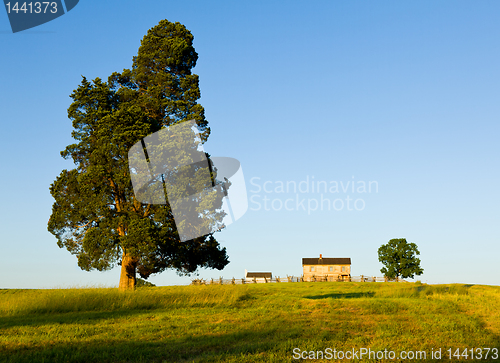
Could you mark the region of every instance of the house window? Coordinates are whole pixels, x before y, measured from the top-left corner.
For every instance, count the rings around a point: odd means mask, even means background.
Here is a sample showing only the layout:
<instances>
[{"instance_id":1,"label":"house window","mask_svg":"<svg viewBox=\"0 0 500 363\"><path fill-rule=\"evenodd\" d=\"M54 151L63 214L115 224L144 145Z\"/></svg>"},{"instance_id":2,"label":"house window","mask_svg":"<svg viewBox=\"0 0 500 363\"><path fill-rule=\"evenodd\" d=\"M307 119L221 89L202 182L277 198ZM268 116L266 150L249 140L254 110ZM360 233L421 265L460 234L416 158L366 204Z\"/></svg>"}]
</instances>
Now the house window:
<instances>
[{"instance_id":1,"label":"house window","mask_svg":"<svg viewBox=\"0 0 500 363\"><path fill-rule=\"evenodd\" d=\"M333 266L330 266L329 269L330 272L333 272Z\"/></svg>"},{"instance_id":2,"label":"house window","mask_svg":"<svg viewBox=\"0 0 500 363\"><path fill-rule=\"evenodd\" d=\"M342 272L345 272L346 271L346 267L344 266L342 266Z\"/></svg>"},{"instance_id":3,"label":"house window","mask_svg":"<svg viewBox=\"0 0 500 363\"><path fill-rule=\"evenodd\" d=\"M311 272L314 272L315 271L315 267L313 266L311 266L310 269Z\"/></svg>"}]
</instances>

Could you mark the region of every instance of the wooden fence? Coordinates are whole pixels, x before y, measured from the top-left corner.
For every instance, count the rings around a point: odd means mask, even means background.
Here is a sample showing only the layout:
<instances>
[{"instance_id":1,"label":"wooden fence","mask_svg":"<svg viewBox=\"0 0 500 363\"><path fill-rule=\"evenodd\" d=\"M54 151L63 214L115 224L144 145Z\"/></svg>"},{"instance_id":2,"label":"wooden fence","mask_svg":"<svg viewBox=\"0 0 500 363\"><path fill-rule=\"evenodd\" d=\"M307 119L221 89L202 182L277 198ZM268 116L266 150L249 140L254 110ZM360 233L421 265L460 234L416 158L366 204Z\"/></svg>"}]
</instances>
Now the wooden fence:
<instances>
[{"instance_id":1,"label":"wooden fence","mask_svg":"<svg viewBox=\"0 0 500 363\"><path fill-rule=\"evenodd\" d=\"M303 277L290 276L282 277L278 277L272 278L255 278L251 279L239 278L225 279L221 277L217 279L193 279L191 285L228 285L260 283L275 283L298 282L306 282ZM388 279L384 277L380 277L362 275L358 276L350 276L343 282L396 282L396 280ZM315 277L312 282L337 282L338 280L333 281L326 278ZM403 280L399 279L398 282L406 282Z\"/></svg>"},{"instance_id":2,"label":"wooden fence","mask_svg":"<svg viewBox=\"0 0 500 363\"><path fill-rule=\"evenodd\" d=\"M286 277L279 277L268 279L270 278L255 278L251 279L239 278L225 279L221 277L218 279L192 279L192 285L227 285L261 283L278 283L295 282L299 282L303 279L300 277L288 276Z\"/></svg>"},{"instance_id":3,"label":"wooden fence","mask_svg":"<svg viewBox=\"0 0 500 363\"><path fill-rule=\"evenodd\" d=\"M350 278L350 281L355 282L386 282L389 280L384 277L380 277L370 276L360 275L362 276L354 276Z\"/></svg>"}]
</instances>

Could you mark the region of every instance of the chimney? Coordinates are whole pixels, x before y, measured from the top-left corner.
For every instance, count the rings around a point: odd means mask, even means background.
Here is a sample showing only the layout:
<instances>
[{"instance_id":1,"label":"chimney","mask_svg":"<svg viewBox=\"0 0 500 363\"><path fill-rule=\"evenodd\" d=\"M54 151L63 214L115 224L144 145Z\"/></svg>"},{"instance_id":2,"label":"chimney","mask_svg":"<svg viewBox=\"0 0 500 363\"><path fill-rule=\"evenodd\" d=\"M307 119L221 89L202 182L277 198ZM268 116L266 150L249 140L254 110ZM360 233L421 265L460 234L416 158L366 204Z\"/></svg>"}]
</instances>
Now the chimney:
<instances>
[{"instance_id":1,"label":"chimney","mask_svg":"<svg viewBox=\"0 0 500 363\"><path fill-rule=\"evenodd\" d=\"M319 258L322 259L322 255L321 253Z\"/></svg>"}]
</instances>

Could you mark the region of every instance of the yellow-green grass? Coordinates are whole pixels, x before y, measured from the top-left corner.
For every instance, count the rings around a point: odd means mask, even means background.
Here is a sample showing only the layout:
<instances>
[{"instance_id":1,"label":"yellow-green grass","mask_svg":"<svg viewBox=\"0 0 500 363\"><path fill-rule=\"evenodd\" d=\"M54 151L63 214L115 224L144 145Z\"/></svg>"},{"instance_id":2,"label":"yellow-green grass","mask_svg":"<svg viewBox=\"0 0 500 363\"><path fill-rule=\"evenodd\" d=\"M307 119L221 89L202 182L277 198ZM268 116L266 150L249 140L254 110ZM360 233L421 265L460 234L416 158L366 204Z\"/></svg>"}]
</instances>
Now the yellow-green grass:
<instances>
[{"instance_id":1,"label":"yellow-green grass","mask_svg":"<svg viewBox=\"0 0 500 363\"><path fill-rule=\"evenodd\" d=\"M422 285L410 283L324 283L286 283L210 286L182 286L143 288L133 292L122 293L113 289L0 290L0 362L294 362L294 348L308 352L324 351L328 348L344 351L365 348L375 351L426 351L428 362L432 351L441 348L446 359L448 349L500 348L500 287L473 285ZM353 360L366 362L387 361L374 359ZM491 353L486 361L496 361Z\"/></svg>"}]
</instances>

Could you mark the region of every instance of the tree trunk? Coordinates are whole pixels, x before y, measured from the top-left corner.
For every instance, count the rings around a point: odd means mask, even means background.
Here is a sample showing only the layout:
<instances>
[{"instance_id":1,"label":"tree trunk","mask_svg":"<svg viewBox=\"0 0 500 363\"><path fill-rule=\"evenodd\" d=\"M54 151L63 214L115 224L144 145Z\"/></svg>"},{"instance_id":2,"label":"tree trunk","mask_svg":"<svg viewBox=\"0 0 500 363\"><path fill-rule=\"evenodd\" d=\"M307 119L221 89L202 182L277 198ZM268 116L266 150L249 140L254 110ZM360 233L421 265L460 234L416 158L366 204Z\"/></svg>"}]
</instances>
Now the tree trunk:
<instances>
[{"instance_id":1,"label":"tree trunk","mask_svg":"<svg viewBox=\"0 0 500 363\"><path fill-rule=\"evenodd\" d=\"M133 290L135 289L136 279L136 270L137 260L128 255L124 253L122 259L121 272L119 286L119 291Z\"/></svg>"}]
</instances>

